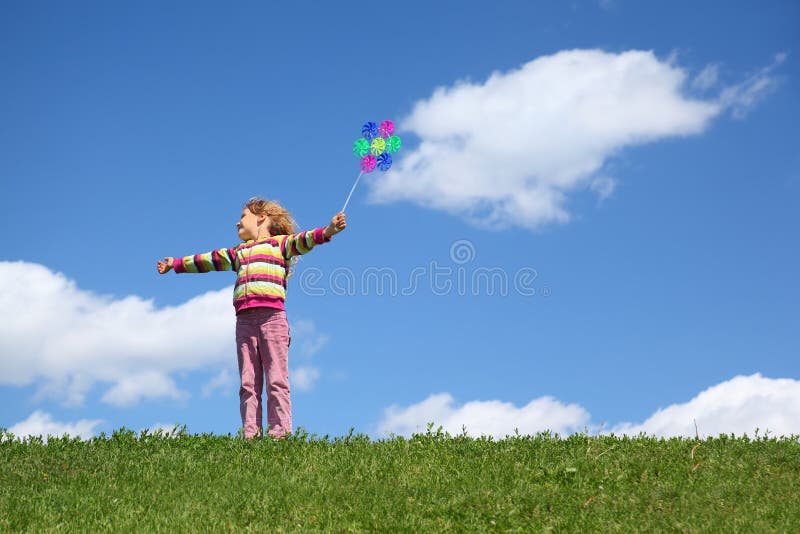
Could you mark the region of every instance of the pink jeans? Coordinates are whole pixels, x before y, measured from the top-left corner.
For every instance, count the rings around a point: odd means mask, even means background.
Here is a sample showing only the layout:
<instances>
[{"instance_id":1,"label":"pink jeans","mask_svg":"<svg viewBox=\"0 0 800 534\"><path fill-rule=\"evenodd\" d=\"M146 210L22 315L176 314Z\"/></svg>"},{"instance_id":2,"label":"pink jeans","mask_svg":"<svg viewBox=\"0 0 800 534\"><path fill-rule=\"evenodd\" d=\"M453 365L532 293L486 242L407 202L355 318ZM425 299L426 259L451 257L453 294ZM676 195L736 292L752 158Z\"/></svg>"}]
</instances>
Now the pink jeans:
<instances>
[{"instance_id":1,"label":"pink jeans","mask_svg":"<svg viewBox=\"0 0 800 534\"><path fill-rule=\"evenodd\" d=\"M236 339L241 385L239 394L240 398L240 411L245 437L249 439L262 432L262 392L265 374L267 379L268 434L274 437L282 437L287 433L292 432L292 419L290 393L288 377L288 352L290 341L290 332L285 311L267 307L260 307L244 310L237 315L236 330Z\"/></svg>"}]
</instances>

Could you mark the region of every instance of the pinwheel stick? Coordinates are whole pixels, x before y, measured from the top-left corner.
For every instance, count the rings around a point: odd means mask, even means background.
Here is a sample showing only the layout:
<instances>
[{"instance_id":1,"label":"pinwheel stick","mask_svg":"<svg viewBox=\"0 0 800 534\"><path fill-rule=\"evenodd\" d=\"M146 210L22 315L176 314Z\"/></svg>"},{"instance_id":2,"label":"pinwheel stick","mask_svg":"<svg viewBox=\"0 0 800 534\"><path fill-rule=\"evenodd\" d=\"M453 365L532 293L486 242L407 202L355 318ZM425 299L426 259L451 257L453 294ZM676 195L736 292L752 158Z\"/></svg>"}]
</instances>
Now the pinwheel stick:
<instances>
[{"instance_id":1,"label":"pinwheel stick","mask_svg":"<svg viewBox=\"0 0 800 534\"><path fill-rule=\"evenodd\" d=\"M357 184L360 178L364 173L363 170L358 176L353 186L352 187L350 192L344 205L344 206L341 211L344 212L348 203Z\"/></svg>"}]
</instances>

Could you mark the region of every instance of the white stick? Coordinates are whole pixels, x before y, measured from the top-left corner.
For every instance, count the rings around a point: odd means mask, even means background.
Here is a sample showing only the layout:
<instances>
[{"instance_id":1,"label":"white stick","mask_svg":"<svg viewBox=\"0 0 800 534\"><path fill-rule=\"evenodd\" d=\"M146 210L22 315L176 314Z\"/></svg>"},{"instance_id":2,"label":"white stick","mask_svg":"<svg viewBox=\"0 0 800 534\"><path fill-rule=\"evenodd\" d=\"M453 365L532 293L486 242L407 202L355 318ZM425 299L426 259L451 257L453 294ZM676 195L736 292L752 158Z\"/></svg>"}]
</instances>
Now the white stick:
<instances>
[{"instance_id":1,"label":"white stick","mask_svg":"<svg viewBox=\"0 0 800 534\"><path fill-rule=\"evenodd\" d=\"M353 186L341 211L344 212L347 205L356 186L360 178L363 174L363 170L358 176Z\"/></svg>"}]
</instances>

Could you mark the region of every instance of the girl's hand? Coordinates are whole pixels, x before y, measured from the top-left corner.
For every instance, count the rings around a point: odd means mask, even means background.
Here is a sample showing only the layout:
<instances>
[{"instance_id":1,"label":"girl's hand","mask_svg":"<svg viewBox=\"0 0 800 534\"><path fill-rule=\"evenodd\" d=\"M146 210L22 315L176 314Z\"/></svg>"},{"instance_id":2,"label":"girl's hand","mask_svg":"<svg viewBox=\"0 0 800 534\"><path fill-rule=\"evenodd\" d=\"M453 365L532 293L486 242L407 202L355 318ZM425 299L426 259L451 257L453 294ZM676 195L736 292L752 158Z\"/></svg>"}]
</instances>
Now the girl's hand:
<instances>
[{"instance_id":1,"label":"girl's hand","mask_svg":"<svg viewBox=\"0 0 800 534\"><path fill-rule=\"evenodd\" d=\"M326 237L330 237L340 232L346 228L345 212L340 212L332 218L331 222L325 230L324 233Z\"/></svg>"},{"instance_id":2,"label":"girl's hand","mask_svg":"<svg viewBox=\"0 0 800 534\"><path fill-rule=\"evenodd\" d=\"M160 274L164 274L170 271L173 267L174 258L170 257L165 257L163 261L158 260L157 265L158 271Z\"/></svg>"}]
</instances>

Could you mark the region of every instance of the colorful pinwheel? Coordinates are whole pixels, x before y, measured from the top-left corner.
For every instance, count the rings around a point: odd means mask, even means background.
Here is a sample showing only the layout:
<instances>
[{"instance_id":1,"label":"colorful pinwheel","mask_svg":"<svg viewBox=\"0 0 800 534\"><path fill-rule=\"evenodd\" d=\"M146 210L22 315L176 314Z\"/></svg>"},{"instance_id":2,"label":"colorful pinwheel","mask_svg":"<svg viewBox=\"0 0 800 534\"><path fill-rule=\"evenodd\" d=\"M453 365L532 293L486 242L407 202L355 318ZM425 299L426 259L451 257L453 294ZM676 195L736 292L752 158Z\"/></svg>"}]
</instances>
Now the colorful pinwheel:
<instances>
[{"instance_id":1,"label":"colorful pinwheel","mask_svg":"<svg viewBox=\"0 0 800 534\"><path fill-rule=\"evenodd\" d=\"M360 159L359 163L361 172L358 176L342 209L344 211L361 176L365 173L371 173L376 167L383 172L388 171L393 162L392 154L396 154L402 146L401 138L394 134L394 123L390 120L384 120L378 125L371 121L364 124L361 130L362 137L356 140L353 145L353 154Z\"/></svg>"}]
</instances>

